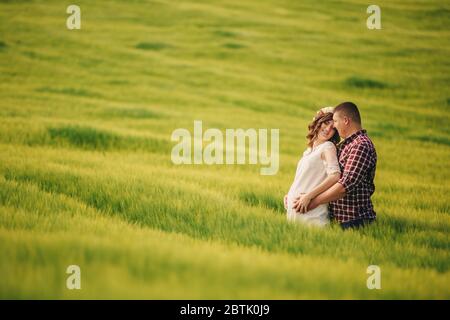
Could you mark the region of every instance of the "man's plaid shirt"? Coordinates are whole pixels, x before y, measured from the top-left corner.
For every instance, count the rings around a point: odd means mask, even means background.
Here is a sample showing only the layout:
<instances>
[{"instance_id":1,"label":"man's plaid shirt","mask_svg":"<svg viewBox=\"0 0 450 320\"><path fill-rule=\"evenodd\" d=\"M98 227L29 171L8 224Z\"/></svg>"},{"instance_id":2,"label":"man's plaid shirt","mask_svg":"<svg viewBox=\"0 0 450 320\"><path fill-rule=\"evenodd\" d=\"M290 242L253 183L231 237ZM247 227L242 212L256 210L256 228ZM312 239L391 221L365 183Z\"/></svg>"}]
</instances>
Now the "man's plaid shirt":
<instances>
[{"instance_id":1,"label":"man's plaid shirt","mask_svg":"<svg viewBox=\"0 0 450 320\"><path fill-rule=\"evenodd\" d=\"M371 140L367 135L366 130L360 130L344 140L338 147L338 157L342 175L338 183L342 184L346 191L346 195L343 198L336 201L330 202L330 216L335 219L340 223L356 220L361 218L368 219L375 219L376 215L370 198L375 190L374 180L377 160L376 150Z\"/></svg>"}]
</instances>

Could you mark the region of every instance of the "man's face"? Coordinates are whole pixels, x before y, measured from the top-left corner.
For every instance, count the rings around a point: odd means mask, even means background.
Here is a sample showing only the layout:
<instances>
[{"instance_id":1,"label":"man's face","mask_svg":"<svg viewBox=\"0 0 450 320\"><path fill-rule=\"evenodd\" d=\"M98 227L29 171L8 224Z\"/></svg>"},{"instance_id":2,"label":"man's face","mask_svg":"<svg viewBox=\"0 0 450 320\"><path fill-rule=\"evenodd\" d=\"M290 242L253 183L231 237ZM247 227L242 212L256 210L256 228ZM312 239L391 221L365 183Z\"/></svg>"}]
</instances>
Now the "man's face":
<instances>
[{"instance_id":1,"label":"man's face","mask_svg":"<svg viewBox=\"0 0 450 320\"><path fill-rule=\"evenodd\" d=\"M334 128L338 131L339 135L343 138L345 138L345 134L346 130L345 121L344 117L342 116L340 112L335 112L333 115L333 119L334 125L333 123Z\"/></svg>"}]
</instances>

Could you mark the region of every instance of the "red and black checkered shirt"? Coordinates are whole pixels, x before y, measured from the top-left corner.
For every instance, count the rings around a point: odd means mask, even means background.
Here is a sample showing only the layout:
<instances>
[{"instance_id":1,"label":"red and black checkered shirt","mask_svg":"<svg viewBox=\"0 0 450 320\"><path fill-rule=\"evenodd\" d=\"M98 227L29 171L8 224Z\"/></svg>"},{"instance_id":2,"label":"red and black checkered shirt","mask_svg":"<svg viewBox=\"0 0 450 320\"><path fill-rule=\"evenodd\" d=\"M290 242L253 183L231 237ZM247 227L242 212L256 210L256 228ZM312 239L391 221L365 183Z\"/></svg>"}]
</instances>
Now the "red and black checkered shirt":
<instances>
[{"instance_id":1,"label":"red and black checkered shirt","mask_svg":"<svg viewBox=\"0 0 450 320\"><path fill-rule=\"evenodd\" d=\"M366 130L360 130L345 139L338 147L338 158L342 174L338 183L342 184L346 191L346 195L341 199L330 202L330 216L335 219L340 223L361 219L375 219L376 215L370 198L375 190L374 180L377 160L377 156L375 148L371 140L367 135Z\"/></svg>"}]
</instances>

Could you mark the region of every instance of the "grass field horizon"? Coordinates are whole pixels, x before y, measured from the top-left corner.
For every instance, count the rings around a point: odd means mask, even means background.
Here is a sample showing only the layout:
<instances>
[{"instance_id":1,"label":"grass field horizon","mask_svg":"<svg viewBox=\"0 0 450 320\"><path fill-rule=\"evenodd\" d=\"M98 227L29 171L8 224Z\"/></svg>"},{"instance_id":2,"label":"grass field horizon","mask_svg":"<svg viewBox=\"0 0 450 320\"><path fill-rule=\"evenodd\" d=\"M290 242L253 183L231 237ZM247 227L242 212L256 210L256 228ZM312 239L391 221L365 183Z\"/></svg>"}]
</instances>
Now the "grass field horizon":
<instances>
[{"instance_id":1,"label":"grass field horizon","mask_svg":"<svg viewBox=\"0 0 450 320\"><path fill-rule=\"evenodd\" d=\"M81 9L81 30L66 29L68 1L0 1L0 274L0 299L450 299L450 207L449 203L450 155L450 60L450 3L439 1L380 1L382 30L369 30L366 26L368 4L357 0L317 2L312 0L298 1L77 1ZM318 109L351 100L360 108L364 127L376 146L378 161L373 200L378 222L368 228L344 232L336 225L321 229L287 223L282 201L293 180L297 163L306 146L307 125ZM179 127L193 131L194 120L201 120L204 128L280 129L280 164L276 176L260 175L261 165L176 165L171 162L172 132ZM67 266L78 265L81 269L81 290L66 289ZM366 285L368 265L381 267L381 290L369 290Z\"/></svg>"}]
</instances>

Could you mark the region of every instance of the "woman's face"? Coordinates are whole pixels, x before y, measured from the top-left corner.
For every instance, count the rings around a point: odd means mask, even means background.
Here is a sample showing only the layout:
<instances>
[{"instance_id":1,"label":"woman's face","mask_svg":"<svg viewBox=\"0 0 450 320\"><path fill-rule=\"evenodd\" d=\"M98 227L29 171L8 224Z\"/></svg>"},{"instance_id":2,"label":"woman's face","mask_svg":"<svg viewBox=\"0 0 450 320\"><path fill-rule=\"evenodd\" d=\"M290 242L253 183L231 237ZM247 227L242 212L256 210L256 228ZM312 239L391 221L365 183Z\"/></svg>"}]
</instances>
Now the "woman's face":
<instances>
[{"instance_id":1,"label":"woman's face","mask_svg":"<svg viewBox=\"0 0 450 320\"><path fill-rule=\"evenodd\" d=\"M333 120L329 120L321 124L321 126L318 133L318 139L324 141L326 141L332 138L335 132L335 130Z\"/></svg>"}]
</instances>

